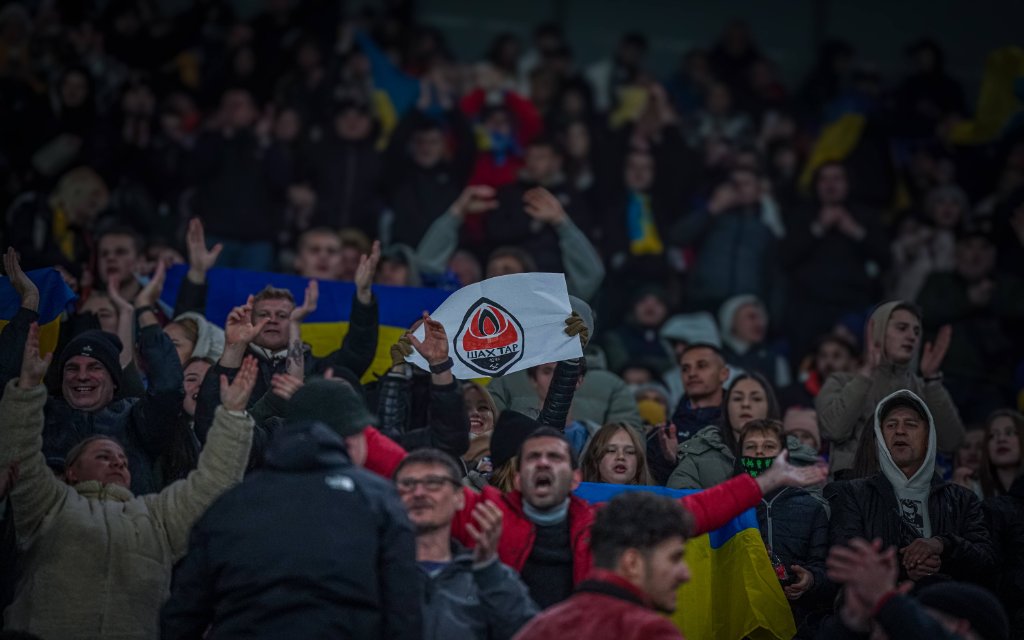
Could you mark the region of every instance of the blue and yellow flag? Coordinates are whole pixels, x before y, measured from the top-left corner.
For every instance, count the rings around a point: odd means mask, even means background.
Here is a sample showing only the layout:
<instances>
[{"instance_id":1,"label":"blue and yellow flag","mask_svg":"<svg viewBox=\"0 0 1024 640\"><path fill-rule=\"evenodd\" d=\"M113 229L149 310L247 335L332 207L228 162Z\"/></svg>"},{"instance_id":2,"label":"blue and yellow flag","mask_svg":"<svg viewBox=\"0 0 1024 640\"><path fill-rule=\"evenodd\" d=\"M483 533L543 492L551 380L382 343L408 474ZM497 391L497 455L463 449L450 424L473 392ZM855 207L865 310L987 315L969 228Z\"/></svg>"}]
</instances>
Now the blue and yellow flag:
<instances>
[{"instance_id":1,"label":"blue and yellow flag","mask_svg":"<svg viewBox=\"0 0 1024 640\"><path fill-rule=\"evenodd\" d=\"M41 353L46 354L54 351L57 344L61 317L76 296L64 281L59 272L52 268L45 268L26 272L28 276L39 290L40 298L39 312L40 340ZM0 277L0 331L15 316L21 306L21 299L8 277Z\"/></svg>"},{"instance_id":2,"label":"blue and yellow flag","mask_svg":"<svg viewBox=\"0 0 1024 640\"><path fill-rule=\"evenodd\" d=\"M373 378L374 373L384 373L391 365L389 349L425 311L434 311L451 293L437 289L374 286L373 290L378 302L380 330L377 350L373 364L364 377L364 382ZM209 271L207 278L208 287L205 315L208 320L221 327L233 307L244 304L250 294L255 294L268 285L289 290L301 305L309 279L297 276L235 269L216 268ZM319 285L319 300L317 310L306 319L301 330L303 340L311 345L313 355L324 356L339 348L348 328L355 285L351 283L320 280ZM187 271L186 267L179 265L169 270L162 298L163 302L173 307L182 281Z\"/></svg>"},{"instance_id":3,"label":"blue and yellow flag","mask_svg":"<svg viewBox=\"0 0 1024 640\"><path fill-rule=\"evenodd\" d=\"M797 631L790 607L774 571L759 532L755 512L751 508L724 527L686 541L686 559L691 571L691 580L679 589L673 621L688 640L739 640L746 637L755 640L779 640L792 638ZM695 492L647 486L582 483L575 492L577 496L594 504L606 502L622 491L646 491L676 499Z\"/></svg>"}]
</instances>

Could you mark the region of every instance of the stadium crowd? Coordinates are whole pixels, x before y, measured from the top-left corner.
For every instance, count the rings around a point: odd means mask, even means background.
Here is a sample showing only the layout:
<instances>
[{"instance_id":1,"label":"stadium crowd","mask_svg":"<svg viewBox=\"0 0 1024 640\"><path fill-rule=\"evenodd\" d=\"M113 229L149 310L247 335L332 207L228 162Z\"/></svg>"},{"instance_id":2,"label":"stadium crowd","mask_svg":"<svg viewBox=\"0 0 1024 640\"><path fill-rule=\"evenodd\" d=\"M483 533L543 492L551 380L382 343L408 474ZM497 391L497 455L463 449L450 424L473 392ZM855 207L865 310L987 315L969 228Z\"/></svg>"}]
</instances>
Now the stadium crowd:
<instances>
[{"instance_id":1,"label":"stadium crowd","mask_svg":"<svg viewBox=\"0 0 1024 640\"><path fill-rule=\"evenodd\" d=\"M39 0L0 7L0 196L4 274L13 300L0 335L0 638L422 638L681 637L664 613L677 608L677 588L690 579L684 543L755 508L759 530L801 638L1023 638L1024 623L1024 137L1014 91L1024 75L1024 50L996 50L980 75L983 98L973 107L933 39L910 43L904 76L884 79L847 41L827 41L802 83L789 87L742 20L685 54L668 78L650 72L646 35L629 32L599 61L578 60L560 25L542 24L527 38L502 33L478 61L458 60L440 30L419 22L412 1L347 12L339 2L272 0L252 19L241 19L226 0L194 0L172 15L150 0ZM497 275L564 272L573 310L564 330L584 346L584 358L539 365L482 383L453 377L448 328L424 313L422 339L408 334L390 346L391 367L377 367L380 286L456 289ZM224 267L299 275L309 281L303 300L268 283L224 317L206 317L210 270ZM349 328L331 353L316 357L300 333L329 281L353 282ZM41 348L41 292L28 271L54 267L77 296L50 355ZM680 499L629 491L598 507L573 493L580 482L701 489ZM170 267L186 265L173 308L161 300ZM993 127L993 105L1008 96L1013 108ZM415 352L430 365L423 371L405 360Z\"/></svg>"}]
</instances>

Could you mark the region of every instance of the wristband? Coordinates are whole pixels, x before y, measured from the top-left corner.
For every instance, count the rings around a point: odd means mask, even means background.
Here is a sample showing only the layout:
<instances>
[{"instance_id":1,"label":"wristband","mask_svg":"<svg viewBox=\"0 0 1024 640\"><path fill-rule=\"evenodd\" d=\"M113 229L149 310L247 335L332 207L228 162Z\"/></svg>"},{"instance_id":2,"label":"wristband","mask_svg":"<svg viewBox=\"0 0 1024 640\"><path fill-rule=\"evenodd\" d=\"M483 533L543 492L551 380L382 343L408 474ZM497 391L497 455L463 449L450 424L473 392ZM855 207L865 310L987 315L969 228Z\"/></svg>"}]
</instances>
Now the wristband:
<instances>
[{"instance_id":1,"label":"wristband","mask_svg":"<svg viewBox=\"0 0 1024 640\"><path fill-rule=\"evenodd\" d=\"M938 382L943 380L943 374L941 371L936 374L932 376L924 377L923 379L925 383Z\"/></svg>"},{"instance_id":2,"label":"wristband","mask_svg":"<svg viewBox=\"0 0 1024 640\"><path fill-rule=\"evenodd\" d=\"M432 374L440 374L445 372L453 368L454 363L451 357L448 357L444 362L434 365L433 364L429 365L429 369Z\"/></svg>"},{"instance_id":3,"label":"wristband","mask_svg":"<svg viewBox=\"0 0 1024 640\"><path fill-rule=\"evenodd\" d=\"M157 315L157 309L152 305L148 305L144 306L135 308L136 319L137 318L147 311Z\"/></svg>"}]
</instances>

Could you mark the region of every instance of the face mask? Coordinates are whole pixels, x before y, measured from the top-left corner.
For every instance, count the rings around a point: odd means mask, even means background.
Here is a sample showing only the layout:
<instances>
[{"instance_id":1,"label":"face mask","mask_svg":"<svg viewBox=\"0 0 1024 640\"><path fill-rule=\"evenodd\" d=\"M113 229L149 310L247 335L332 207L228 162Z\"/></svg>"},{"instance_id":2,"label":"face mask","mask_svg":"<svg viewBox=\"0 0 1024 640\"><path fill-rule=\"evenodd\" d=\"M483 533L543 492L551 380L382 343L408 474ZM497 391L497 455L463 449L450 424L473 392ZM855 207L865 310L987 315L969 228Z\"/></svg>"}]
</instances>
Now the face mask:
<instances>
[{"instance_id":1,"label":"face mask","mask_svg":"<svg viewBox=\"0 0 1024 640\"><path fill-rule=\"evenodd\" d=\"M774 458L769 457L765 458L742 456L740 459L741 466L746 473L755 478L767 471L772 465Z\"/></svg>"}]
</instances>

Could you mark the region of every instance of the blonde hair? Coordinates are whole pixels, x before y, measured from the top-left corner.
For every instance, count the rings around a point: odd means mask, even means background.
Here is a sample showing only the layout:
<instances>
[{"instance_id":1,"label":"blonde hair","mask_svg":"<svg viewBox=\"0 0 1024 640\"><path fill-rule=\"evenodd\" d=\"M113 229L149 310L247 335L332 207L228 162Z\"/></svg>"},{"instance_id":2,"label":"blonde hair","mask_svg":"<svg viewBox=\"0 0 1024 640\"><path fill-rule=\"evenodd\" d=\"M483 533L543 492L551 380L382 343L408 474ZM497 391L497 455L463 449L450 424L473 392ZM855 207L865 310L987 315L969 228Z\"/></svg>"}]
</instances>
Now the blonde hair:
<instances>
[{"instance_id":1,"label":"blonde hair","mask_svg":"<svg viewBox=\"0 0 1024 640\"><path fill-rule=\"evenodd\" d=\"M511 492L516 488L514 483L518 470L518 456L514 456L498 468L494 469L489 480L490 485L505 493Z\"/></svg>"}]
</instances>

